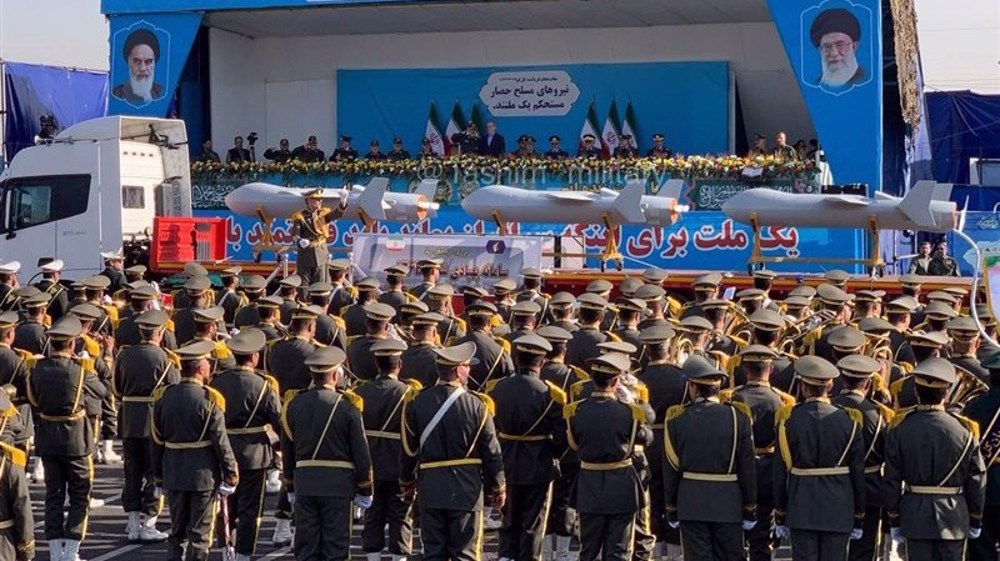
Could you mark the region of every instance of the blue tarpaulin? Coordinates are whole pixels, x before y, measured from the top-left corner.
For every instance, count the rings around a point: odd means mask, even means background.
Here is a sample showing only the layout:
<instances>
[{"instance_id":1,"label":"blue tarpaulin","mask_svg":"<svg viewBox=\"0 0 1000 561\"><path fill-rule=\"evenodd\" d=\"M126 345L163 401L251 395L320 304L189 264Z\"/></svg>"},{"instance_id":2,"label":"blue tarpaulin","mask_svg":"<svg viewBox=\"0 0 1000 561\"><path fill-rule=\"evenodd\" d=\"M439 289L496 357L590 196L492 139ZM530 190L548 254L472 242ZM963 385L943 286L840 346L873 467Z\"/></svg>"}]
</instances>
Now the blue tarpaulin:
<instances>
[{"instance_id":1,"label":"blue tarpaulin","mask_svg":"<svg viewBox=\"0 0 1000 561\"><path fill-rule=\"evenodd\" d=\"M967 91L926 93L930 130L930 140L933 152L934 176L937 181L948 183L970 183L969 158L1000 158L1000 95L982 95Z\"/></svg>"},{"instance_id":2,"label":"blue tarpaulin","mask_svg":"<svg viewBox=\"0 0 1000 561\"><path fill-rule=\"evenodd\" d=\"M104 116L107 110L108 90L108 73L20 63L5 62L3 66L5 89L5 107L7 111L4 134L4 153L9 161L18 151L34 144L34 139L40 130L40 117L48 115L54 117L58 129L64 129L78 122Z\"/></svg>"}]
</instances>

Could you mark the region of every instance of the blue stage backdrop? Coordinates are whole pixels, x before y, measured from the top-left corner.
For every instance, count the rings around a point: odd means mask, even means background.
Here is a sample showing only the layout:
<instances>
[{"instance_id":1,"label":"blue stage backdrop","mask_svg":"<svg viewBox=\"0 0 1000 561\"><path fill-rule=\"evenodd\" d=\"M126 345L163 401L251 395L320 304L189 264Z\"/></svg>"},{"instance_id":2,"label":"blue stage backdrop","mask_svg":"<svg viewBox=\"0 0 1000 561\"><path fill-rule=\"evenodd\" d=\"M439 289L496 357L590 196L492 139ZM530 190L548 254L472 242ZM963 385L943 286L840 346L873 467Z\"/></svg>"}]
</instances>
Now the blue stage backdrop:
<instances>
[{"instance_id":1,"label":"blue stage backdrop","mask_svg":"<svg viewBox=\"0 0 1000 561\"><path fill-rule=\"evenodd\" d=\"M614 100L619 126L624 124L629 103L633 109L632 119L640 151L645 152L651 145L651 135L658 132L666 135L666 146L682 154L715 154L728 152L730 113L729 69L727 62L674 62L666 63L603 64L484 68L371 70L337 70L337 116L339 133L351 135L359 152L366 151L371 140L379 140L383 151L390 149L392 137L401 136L408 150L417 150L426 130L431 104L435 105L440 131L444 133L456 105L466 121L475 119L477 110L481 121L495 120L499 133L505 136L507 153L517 149L517 137L523 134L535 136L539 153L548 149L548 137L553 133L562 137L562 148L575 155L581 130L592 104L596 111L596 132L600 135Z\"/></svg>"},{"instance_id":2,"label":"blue stage backdrop","mask_svg":"<svg viewBox=\"0 0 1000 561\"><path fill-rule=\"evenodd\" d=\"M702 270L745 272L752 245L752 236L749 227L733 221L717 210L685 213L678 222L667 228L631 226L622 228L620 250L626 258L625 267L631 269L658 266L667 269ZM762 247L767 257L848 257L865 254L864 235L860 230L777 228L764 227L762 231ZM495 225L471 217L459 208L447 207L439 211L437 218L412 224L379 223L379 233L429 234L434 233L481 235L496 233ZM233 260L251 260L251 246L261 238L262 230L259 220L234 215L226 210L195 210L195 217L219 217L227 219L228 233L227 257ZM606 230L602 226L526 224L514 227L513 235L559 234L582 240L589 252L599 254L604 245ZM350 247L356 234L363 230L362 223L355 221L336 221L331 228L332 248ZM780 271L819 272L837 265L783 264L769 264L768 268ZM290 227L286 220L276 220L272 227L273 238L280 243L291 243ZM598 267L597 259L587 262L588 267ZM266 255L264 259L273 259L273 255Z\"/></svg>"}]
</instances>

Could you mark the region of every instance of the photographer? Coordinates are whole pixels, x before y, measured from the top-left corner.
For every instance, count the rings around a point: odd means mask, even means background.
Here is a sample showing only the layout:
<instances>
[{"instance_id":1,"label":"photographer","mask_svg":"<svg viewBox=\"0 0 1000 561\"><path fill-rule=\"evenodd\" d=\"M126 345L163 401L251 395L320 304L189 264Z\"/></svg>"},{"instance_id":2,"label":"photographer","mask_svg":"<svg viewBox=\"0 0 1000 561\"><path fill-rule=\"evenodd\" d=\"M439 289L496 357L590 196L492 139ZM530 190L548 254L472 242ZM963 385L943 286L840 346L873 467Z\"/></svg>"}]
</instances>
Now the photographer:
<instances>
[{"instance_id":1,"label":"photographer","mask_svg":"<svg viewBox=\"0 0 1000 561\"><path fill-rule=\"evenodd\" d=\"M234 139L234 147L228 150L226 161L227 164L234 163L253 162L254 160L253 156L249 150L243 148L243 136L236 136ZM247 139L252 147L257 139L256 133L251 133Z\"/></svg>"},{"instance_id":2,"label":"photographer","mask_svg":"<svg viewBox=\"0 0 1000 561\"><path fill-rule=\"evenodd\" d=\"M280 140L278 149L269 148L265 151L264 156L267 159L279 163L283 163L289 161L293 158L292 153L289 149L289 140L284 138Z\"/></svg>"}]
</instances>

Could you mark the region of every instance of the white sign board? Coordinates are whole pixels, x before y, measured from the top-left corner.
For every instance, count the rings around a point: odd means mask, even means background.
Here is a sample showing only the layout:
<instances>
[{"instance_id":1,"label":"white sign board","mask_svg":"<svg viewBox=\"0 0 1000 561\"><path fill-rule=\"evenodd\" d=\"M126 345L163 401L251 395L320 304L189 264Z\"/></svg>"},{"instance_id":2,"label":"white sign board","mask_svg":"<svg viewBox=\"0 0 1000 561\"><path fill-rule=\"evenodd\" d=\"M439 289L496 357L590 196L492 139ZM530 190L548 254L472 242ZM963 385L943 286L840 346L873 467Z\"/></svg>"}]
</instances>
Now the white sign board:
<instances>
[{"instance_id":1,"label":"white sign board","mask_svg":"<svg viewBox=\"0 0 1000 561\"><path fill-rule=\"evenodd\" d=\"M515 236L412 235L357 234L354 239L352 259L357 270L384 281L386 268L396 264L401 264L410 268L410 273L404 282L408 286L419 284L423 278L416 266L419 261L426 259L439 259L443 261L440 282L447 282L455 286L477 286L489 289L496 282L505 277L517 278L521 269L529 267L541 268L543 237Z\"/></svg>"},{"instance_id":2,"label":"white sign board","mask_svg":"<svg viewBox=\"0 0 1000 561\"><path fill-rule=\"evenodd\" d=\"M480 99L494 117L550 116L566 116L578 98L580 91L567 72L556 70L543 70L541 71L509 71L492 73L480 91Z\"/></svg>"}]
</instances>

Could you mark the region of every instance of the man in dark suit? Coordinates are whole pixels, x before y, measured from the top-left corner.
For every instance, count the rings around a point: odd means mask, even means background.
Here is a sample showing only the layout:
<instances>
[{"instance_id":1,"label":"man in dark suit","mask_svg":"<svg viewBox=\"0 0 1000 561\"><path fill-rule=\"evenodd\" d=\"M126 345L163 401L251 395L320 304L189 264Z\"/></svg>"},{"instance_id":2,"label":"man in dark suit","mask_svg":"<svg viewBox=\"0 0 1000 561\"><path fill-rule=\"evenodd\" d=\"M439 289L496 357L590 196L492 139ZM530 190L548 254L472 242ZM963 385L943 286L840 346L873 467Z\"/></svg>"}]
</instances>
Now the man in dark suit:
<instances>
[{"instance_id":1,"label":"man in dark suit","mask_svg":"<svg viewBox=\"0 0 1000 561\"><path fill-rule=\"evenodd\" d=\"M243 147L243 138L237 135L234 139L234 147L228 150L226 160L226 164L235 163L250 162L254 161L250 151Z\"/></svg>"},{"instance_id":2,"label":"man in dark suit","mask_svg":"<svg viewBox=\"0 0 1000 561\"><path fill-rule=\"evenodd\" d=\"M496 127L495 123L491 121L486 124L486 134L480 138L479 145L479 154L495 157L502 157L506 154L504 137L500 134L496 132Z\"/></svg>"}]
</instances>

